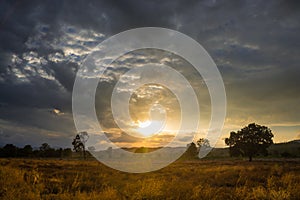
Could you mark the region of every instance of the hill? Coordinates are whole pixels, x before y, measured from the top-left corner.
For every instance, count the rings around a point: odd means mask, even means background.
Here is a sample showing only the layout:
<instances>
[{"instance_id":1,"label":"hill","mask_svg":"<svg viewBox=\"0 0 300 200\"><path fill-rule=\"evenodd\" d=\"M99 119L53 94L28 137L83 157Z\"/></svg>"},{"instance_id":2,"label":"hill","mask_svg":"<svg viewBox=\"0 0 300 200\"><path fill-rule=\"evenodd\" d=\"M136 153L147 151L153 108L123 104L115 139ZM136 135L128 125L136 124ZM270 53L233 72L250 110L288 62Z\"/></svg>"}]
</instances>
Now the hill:
<instances>
[{"instance_id":1,"label":"hill","mask_svg":"<svg viewBox=\"0 0 300 200\"><path fill-rule=\"evenodd\" d=\"M284 143L279 143L271 145L268 149L270 156L275 157L300 157L300 140L295 140Z\"/></svg>"}]
</instances>

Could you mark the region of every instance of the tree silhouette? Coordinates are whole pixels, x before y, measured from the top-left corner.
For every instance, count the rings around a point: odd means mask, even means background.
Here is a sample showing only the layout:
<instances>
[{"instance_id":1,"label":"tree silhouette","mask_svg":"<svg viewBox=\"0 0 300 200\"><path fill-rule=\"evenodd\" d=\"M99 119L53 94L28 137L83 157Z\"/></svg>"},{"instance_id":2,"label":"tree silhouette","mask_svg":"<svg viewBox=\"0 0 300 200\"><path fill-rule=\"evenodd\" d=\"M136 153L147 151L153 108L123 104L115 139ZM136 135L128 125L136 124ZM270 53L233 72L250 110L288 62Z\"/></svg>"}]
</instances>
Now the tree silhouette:
<instances>
[{"instance_id":1,"label":"tree silhouette","mask_svg":"<svg viewBox=\"0 0 300 200\"><path fill-rule=\"evenodd\" d=\"M74 148L75 151L78 152L83 152L83 156L85 160L86 158L86 151L85 144L87 141L89 137L88 133L86 132L81 132L77 134L73 140L72 144Z\"/></svg>"},{"instance_id":2,"label":"tree silhouette","mask_svg":"<svg viewBox=\"0 0 300 200\"><path fill-rule=\"evenodd\" d=\"M57 156L54 154L56 154L55 149L51 148L49 144L48 143L44 143L39 147L40 151L40 155L43 157L53 157Z\"/></svg>"},{"instance_id":3,"label":"tree silhouette","mask_svg":"<svg viewBox=\"0 0 300 200\"><path fill-rule=\"evenodd\" d=\"M25 145L22 149L18 150L20 151L20 156L23 157L31 157L33 152L33 149L31 145Z\"/></svg>"},{"instance_id":4,"label":"tree silhouette","mask_svg":"<svg viewBox=\"0 0 300 200\"><path fill-rule=\"evenodd\" d=\"M6 144L3 148L2 150L4 155L4 157L16 157L17 155L18 148L14 145L12 144Z\"/></svg>"},{"instance_id":5,"label":"tree silhouette","mask_svg":"<svg viewBox=\"0 0 300 200\"><path fill-rule=\"evenodd\" d=\"M274 137L271 130L268 127L259 125L252 123L247 126L236 132L232 132L230 133L230 137L225 139L225 143L229 146L230 155L233 156L238 156L240 155L249 157L249 161L252 161L252 157L253 157L259 154L266 155L268 154L267 148L272 144L273 144L273 142L272 138Z\"/></svg>"},{"instance_id":6,"label":"tree silhouette","mask_svg":"<svg viewBox=\"0 0 300 200\"><path fill-rule=\"evenodd\" d=\"M202 154L203 155L202 153L206 154L207 153L209 153L212 148L211 147L208 139L204 138L199 138L196 143L198 146L198 156L202 157ZM201 150L202 152L201 155L200 155Z\"/></svg>"},{"instance_id":7,"label":"tree silhouette","mask_svg":"<svg viewBox=\"0 0 300 200\"><path fill-rule=\"evenodd\" d=\"M22 148L20 148L12 144L7 144L2 148L0 148L0 157L60 157L58 158L66 157L70 157L72 154L72 150L69 148L64 149L60 148L57 149L51 148L49 144L45 143L44 143L38 148L40 149L33 150L32 146L30 145L26 145Z\"/></svg>"},{"instance_id":8,"label":"tree silhouette","mask_svg":"<svg viewBox=\"0 0 300 200\"><path fill-rule=\"evenodd\" d=\"M200 138L197 142L197 144L199 147L210 148L210 144L208 139L204 138Z\"/></svg>"},{"instance_id":9,"label":"tree silhouette","mask_svg":"<svg viewBox=\"0 0 300 200\"><path fill-rule=\"evenodd\" d=\"M196 144L193 142L187 145L187 149L183 154L181 157L181 159L186 160L190 160L197 159L198 151Z\"/></svg>"},{"instance_id":10,"label":"tree silhouette","mask_svg":"<svg viewBox=\"0 0 300 200\"><path fill-rule=\"evenodd\" d=\"M44 143L39 147L40 151L44 152L50 149L51 148L49 144L48 143Z\"/></svg>"}]
</instances>

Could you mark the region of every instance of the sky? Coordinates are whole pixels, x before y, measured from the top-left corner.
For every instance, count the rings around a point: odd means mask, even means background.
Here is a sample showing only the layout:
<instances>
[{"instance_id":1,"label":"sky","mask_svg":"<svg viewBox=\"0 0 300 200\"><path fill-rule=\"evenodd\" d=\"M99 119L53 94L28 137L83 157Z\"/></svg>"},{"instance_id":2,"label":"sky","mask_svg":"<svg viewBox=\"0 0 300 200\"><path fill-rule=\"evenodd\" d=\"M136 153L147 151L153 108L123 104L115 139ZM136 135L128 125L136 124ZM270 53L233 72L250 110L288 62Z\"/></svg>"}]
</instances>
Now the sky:
<instances>
[{"instance_id":1,"label":"sky","mask_svg":"<svg viewBox=\"0 0 300 200\"><path fill-rule=\"evenodd\" d=\"M72 114L72 92L76 73L83 61L99 43L113 35L129 29L143 27L162 27L182 32L200 43L214 60L223 78L227 99L227 113L221 137L217 144L218 148L224 146L224 139L232 131L236 131L253 122L267 126L274 132L274 142L284 142L300 138L300 56L300 2L296 0L276 0L272 1L254 0L236 1L214 0L191 1L179 0L151 1L147 0L67 1L4 1L0 1L0 146L10 143L20 146L27 144L38 146L45 142L55 147L70 147L72 140L77 133ZM203 80L186 60L169 52L154 50L141 50L121 56L107 69L97 88L95 105L99 122L111 140L120 146L159 145L169 142L172 137L171 133L180 118L180 109L175 95L162 85L145 85L133 93L130 102L131 117L140 128L147 124L148 112L152 105L158 102L163 105L170 121L169 131L148 139L146 143L130 136L119 129L114 121L110 107L111 93L118 79L129 69L149 63L164 63L181 72L189 81L197 94L203 122L197 133L205 135L210 117L210 101L208 92ZM186 141L182 138L182 145Z\"/></svg>"}]
</instances>

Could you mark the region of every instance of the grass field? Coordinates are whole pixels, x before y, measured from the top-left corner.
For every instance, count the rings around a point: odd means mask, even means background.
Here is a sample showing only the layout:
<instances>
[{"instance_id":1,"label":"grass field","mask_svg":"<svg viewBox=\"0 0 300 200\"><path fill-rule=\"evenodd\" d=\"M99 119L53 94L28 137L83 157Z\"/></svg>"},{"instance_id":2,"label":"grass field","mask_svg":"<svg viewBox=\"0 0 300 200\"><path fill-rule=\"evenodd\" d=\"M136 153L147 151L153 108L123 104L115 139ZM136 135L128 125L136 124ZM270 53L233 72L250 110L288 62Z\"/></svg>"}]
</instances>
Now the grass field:
<instances>
[{"instance_id":1,"label":"grass field","mask_svg":"<svg viewBox=\"0 0 300 200\"><path fill-rule=\"evenodd\" d=\"M130 174L117 171L109 168L96 161L56 160L12 159L0 159L0 199L272 199L276 200L285 199L300 199L300 162L295 160L293 161L257 161L250 163L246 161L239 161L235 160L229 161L200 161L175 163L161 170L149 173L141 174Z\"/></svg>"}]
</instances>

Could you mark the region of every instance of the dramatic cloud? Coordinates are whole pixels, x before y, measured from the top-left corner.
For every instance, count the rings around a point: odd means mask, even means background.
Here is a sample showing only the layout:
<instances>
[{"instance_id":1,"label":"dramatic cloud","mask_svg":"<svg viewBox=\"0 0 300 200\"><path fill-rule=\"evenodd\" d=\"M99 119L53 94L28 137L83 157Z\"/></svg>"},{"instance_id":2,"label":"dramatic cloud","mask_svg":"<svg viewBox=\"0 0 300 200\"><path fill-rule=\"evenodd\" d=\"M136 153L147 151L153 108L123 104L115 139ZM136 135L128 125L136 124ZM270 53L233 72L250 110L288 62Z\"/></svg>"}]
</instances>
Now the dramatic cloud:
<instances>
[{"instance_id":1,"label":"dramatic cloud","mask_svg":"<svg viewBox=\"0 0 300 200\"><path fill-rule=\"evenodd\" d=\"M271 127L275 134L275 141L286 141L299 138L300 120L300 81L299 77L300 49L300 23L299 2L295 0L277 0L270 2L257 0L251 1L233 1L218 0L188 1L179 0L153 1L116 0L112 1L37 1L1 1L0 6L0 144L13 143L20 145L31 144L38 145L46 141L55 146L70 146L71 139L76 132L72 116L71 101L73 85L77 70L84 59L101 41L121 31L139 27L154 26L175 29L188 35L202 44L216 63L224 79L228 101L228 111L222 138L228 135L229 131L239 129L251 122L257 122ZM133 67L138 67L148 63L159 63L171 66L187 78L195 90L199 101L203 125L199 130L199 135L205 135L210 117L210 98L204 81L188 62L181 58L168 52L139 50L122 56L108 67L97 88L96 101L97 114L99 121L107 131L117 134L112 140L123 144L137 142L115 130L116 126L110 109L111 93L120 76ZM174 120L178 119L179 109L174 96L165 88L156 85L140 88L140 90L131 100L133 118L147 118L151 98L155 98L168 109ZM154 145L170 136L166 134L147 142ZM129 82L139 77L124 77ZM217 145L223 145L221 139Z\"/></svg>"}]
</instances>

